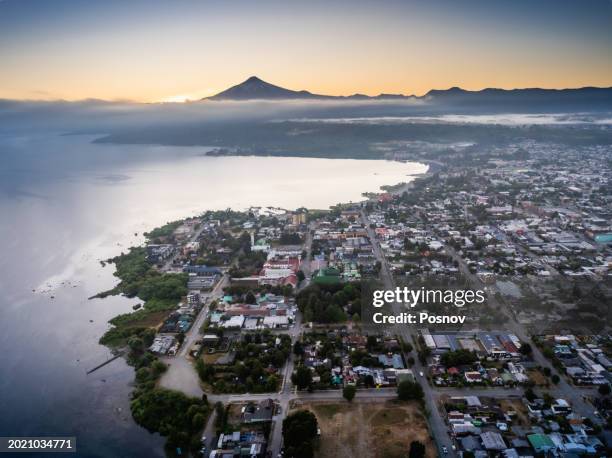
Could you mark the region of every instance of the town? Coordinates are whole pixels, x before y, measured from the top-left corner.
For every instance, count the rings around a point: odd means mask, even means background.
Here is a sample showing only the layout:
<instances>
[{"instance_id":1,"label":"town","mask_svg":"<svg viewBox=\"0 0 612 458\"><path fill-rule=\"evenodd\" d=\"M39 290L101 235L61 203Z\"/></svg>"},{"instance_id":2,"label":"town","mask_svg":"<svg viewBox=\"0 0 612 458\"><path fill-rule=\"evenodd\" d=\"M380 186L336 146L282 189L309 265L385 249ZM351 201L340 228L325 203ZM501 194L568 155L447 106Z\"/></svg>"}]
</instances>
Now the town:
<instances>
[{"instance_id":1,"label":"town","mask_svg":"<svg viewBox=\"0 0 612 458\"><path fill-rule=\"evenodd\" d=\"M609 152L595 147L568 148L522 141L510 147L470 150L470 145L446 153L443 164L436 154L398 146L393 158L431 163L430 172L411 183L400 185L355 204L340 204L328 210L253 208L243 211L214 211L163 226L146 234L147 244L114 259L120 283L112 292L142 299L132 313L115 317L101 343L129 349L128 361L137 368L137 388L132 406L158 402L150 396L158 390L174 390L197 400L206 413L188 428L166 428L168 454L218 457L343 456L389 456L532 457L609 456L612 452L612 338L610 334L612 243L612 173ZM378 327L372 320L371 285L390 291L400 287L484 292L485 299L462 307L465 320L428 320L423 324L388 323ZM419 311L435 319L457 311L442 300L420 305ZM388 309L397 315L407 310L394 300Z\"/></svg>"}]
</instances>

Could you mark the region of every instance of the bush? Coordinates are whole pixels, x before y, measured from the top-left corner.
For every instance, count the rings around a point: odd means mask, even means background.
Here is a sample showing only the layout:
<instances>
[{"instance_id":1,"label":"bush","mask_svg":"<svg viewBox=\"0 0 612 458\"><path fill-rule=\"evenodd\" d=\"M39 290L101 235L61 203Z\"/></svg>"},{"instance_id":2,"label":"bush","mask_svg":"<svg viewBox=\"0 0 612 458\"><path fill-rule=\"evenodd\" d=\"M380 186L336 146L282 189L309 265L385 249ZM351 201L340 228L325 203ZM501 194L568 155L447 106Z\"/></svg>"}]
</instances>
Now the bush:
<instances>
[{"instance_id":1,"label":"bush","mask_svg":"<svg viewBox=\"0 0 612 458\"><path fill-rule=\"evenodd\" d=\"M529 355L532 353L532 349L530 344L528 343L523 343L520 348L519 351L521 354L525 355Z\"/></svg>"},{"instance_id":2,"label":"bush","mask_svg":"<svg viewBox=\"0 0 612 458\"><path fill-rule=\"evenodd\" d=\"M343 396L348 402L352 402L356 394L356 387L353 385L348 385L343 388Z\"/></svg>"},{"instance_id":3,"label":"bush","mask_svg":"<svg viewBox=\"0 0 612 458\"><path fill-rule=\"evenodd\" d=\"M408 380L403 380L405 381L400 382L397 388L398 399L403 401L412 400L422 400L424 397L424 393L422 388L419 383Z\"/></svg>"},{"instance_id":4,"label":"bush","mask_svg":"<svg viewBox=\"0 0 612 458\"><path fill-rule=\"evenodd\" d=\"M410 445L409 458L421 458L425 457L425 453L426 449L424 444L418 441L412 441Z\"/></svg>"}]
</instances>

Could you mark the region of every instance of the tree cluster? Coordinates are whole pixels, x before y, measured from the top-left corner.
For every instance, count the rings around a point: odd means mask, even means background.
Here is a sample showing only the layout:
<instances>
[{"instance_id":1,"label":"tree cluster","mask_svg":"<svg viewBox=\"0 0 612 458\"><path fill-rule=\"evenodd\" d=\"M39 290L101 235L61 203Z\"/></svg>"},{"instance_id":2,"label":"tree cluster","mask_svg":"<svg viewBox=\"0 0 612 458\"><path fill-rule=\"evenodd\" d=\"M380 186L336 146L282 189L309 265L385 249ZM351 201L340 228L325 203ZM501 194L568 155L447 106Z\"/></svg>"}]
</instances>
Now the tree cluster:
<instances>
[{"instance_id":1,"label":"tree cluster","mask_svg":"<svg viewBox=\"0 0 612 458\"><path fill-rule=\"evenodd\" d=\"M458 349L460 350L451 351L444 353L441 357L441 362L446 368L451 367L471 364L478 360L477 356L474 352L464 349Z\"/></svg>"},{"instance_id":2,"label":"tree cluster","mask_svg":"<svg viewBox=\"0 0 612 458\"><path fill-rule=\"evenodd\" d=\"M408 380L402 380L398 385L397 389L398 399L405 401L412 400L416 400L421 401L424 397L424 393L422 388L419 383Z\"/></svg>"},{"instance_id":3,"label":"tree cluster","mask_svg":"<svg viewBox=\"0 0 612 458\"><path fill-rule=\"evenodd\" d=\"M347 320L347 314L350 316L361 313L361 288L359 283L348 283L350 284L326 285L310 285L299 293L296 298L296 302L300 310L304 315L304 320L308 322L312 321L320 323L333 323L342 322Z\"/></svg>"},{"instance_id":4,"label":"tree cluster","mask_svg":"<svg viewBox=\"0 0 612 458\"><path fill-rule=\"evenodd\" d=\"M196 450L199 445L198 434L205 425L209 410L207 402L194 398L190 398L179 392L160 388L153 388L137 393L131 403L132 416L137 423L151 432L158 432L163 436L167 436L166 449L171 450L178 448L186 450Z\"/></svg>"},{"instance_id":5,"label":"tree cluster","mask_svg":"<svg viewBox=\"0 0 612 458\"><path fill-rule=\"evenodd\" d=\"M247 392L258 393L275 391L278 387L279 379L276 373L285 363L292 349L290 337L286 335L275 335L268 332L245 334L243 340L236 344L234 348L235 354L235 363L229 366L221 365L207 364L200 358L196 363L196 370L201 380L212 385L214 391L222 393L242 393ZM276 344L276 338L280 339L280 344Z\"/></svg>"},{"instance_id":6,"label":"tree cluster","mask_svg":"<svg viewBox=\"0 0 612 458\"><path fill-rule=\"evenodd\" d=\"M314 455L314 441L317 436L318 428L317 420L314 414L307 410L300 410L287 416L283 422L282 428L284 445L284 456L288 458L312 458Z\"/></svg>"}]
</instances>

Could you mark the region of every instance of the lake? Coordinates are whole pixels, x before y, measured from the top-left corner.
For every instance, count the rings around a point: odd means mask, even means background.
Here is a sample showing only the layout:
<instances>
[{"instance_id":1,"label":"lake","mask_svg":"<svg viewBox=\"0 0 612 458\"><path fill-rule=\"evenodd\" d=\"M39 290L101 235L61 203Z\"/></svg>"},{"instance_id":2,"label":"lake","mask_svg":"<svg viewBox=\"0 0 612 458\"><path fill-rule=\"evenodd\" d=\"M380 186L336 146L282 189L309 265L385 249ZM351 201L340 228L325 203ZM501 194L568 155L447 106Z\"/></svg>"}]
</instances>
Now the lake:
<instances>
[{"instance_id":1,"label":"lake","mask_svg":"<svg viewBox=\"0 0 612 458\"><path fill-rule=\"evenodd\" d=\"M163 456L163 439L135 425L128 408L133 371L121 358L88 376L85 372L108 358L111 352L96 342L108 327L107 320L120 313L129 312L137 300L115 297L91 300L87 298L116 284L112 266L103 267L99 262L143 242L142 233L171 220L197 214L205 210L257 206L326 208L339 202L360 201L362 192L377 191L381 185L407 182L428 169L426 165L400 162L263 157L205 157L206 148L91 144L95 136L68 136L50 133L30 136L0 136L0 236L3 250L0 259L0 310L2 361L0 368L0 427L3 436L54 435L77 436L78 456Z\"/></svg>"}]
</instances>

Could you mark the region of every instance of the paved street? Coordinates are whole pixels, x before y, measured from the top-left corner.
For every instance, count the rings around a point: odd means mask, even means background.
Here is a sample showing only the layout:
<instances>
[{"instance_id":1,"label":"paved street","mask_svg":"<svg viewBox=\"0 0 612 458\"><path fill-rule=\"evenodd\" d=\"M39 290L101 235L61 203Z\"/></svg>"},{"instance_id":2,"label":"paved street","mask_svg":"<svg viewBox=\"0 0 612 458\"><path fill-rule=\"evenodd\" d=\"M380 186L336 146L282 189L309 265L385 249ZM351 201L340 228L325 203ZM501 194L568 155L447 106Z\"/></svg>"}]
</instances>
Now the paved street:
<instances>
[{"instance_id":1,"label":"paved street","mask_svg":"<svg viewBox=\"0 0 612 458\"><path fill-rule=\"evenodd\" d=\"M421 373L426 374L427 370L416 357L415 362L412 368L416 378L423 388L426 407L428 414L428 420L430 431L438 449L438 454L442 456L442 450L445 446L449 456L455 456L452 446L452 441L448 433L448 429L442 416L439 410L433 390L425 378L418 375ZM386 289L391 290L395 288L395 282L382 251L368 220L364 212L360 218L367 229L373 248L375 256L381 263L381 278ZM401 336L406 342L415 343L417 337L415 329L412 326L401 325L393 327L394 332ZM394 314L398 314L402 312L400 304L394 302L392 306Z\"/></svg>"},{"instance_id":2,"label":"paved street","mask_svg":"<svg viewBox=\"0 0 612 458\"><path fill-rule=\"evenodd\" d=\"M190 329L185 335L185 339L181 348L177 355L173 357L168 356L160 358L168 365L168 369L162 376L159 383L163 387L181 391L191 396L200 397L203 393L200 384L198 376L192 363L192 358L187 354L195 342L201 337L200 330L207 316L210 304L215 299L219 298L223 294L223 289L227 284L229 280L228 276L224 275L218 282L212 291L203 295L202 299L204 304Z\"/></svg>"},{"instance_id":3,"label":"paved street","mask_svg":"<svg viewBox=\"0 0 612 458\"><path fill-rule=\"evenodd\" d=\"M186 334L183 344L179 353L179 356L185 357L195 342L201 337L200 330L207 317L210 304L213 300L217 299L222 296L224 287L228 285L229 281L228 275L224 274L222 278L217 283L211 292L202 294L201 300L204 304L194 323Z\"/></svg>"}]
</instances>

